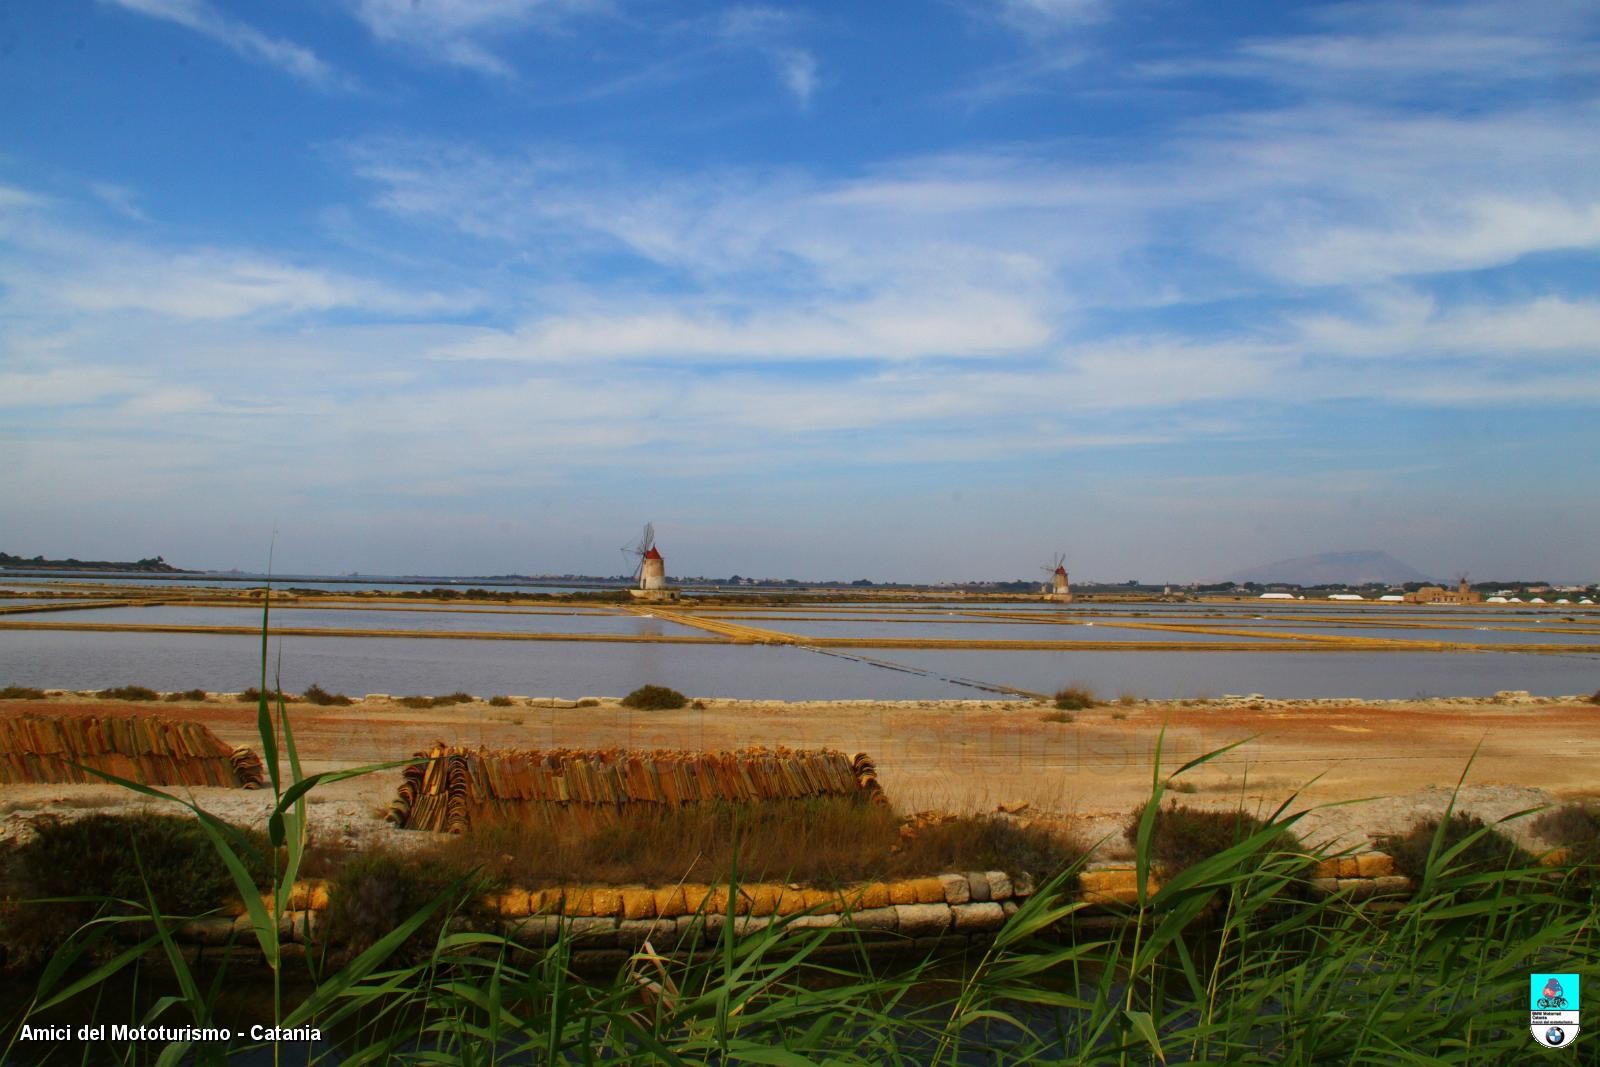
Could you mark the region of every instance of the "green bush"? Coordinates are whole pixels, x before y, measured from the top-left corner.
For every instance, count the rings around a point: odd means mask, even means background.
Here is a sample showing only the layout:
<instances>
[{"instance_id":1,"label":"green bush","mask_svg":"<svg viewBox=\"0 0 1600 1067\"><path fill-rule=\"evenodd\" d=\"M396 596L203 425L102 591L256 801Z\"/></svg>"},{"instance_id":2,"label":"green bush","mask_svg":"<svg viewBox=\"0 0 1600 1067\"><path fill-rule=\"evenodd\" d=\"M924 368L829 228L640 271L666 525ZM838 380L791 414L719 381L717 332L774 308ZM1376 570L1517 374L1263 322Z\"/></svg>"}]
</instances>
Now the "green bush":
<instances>
[{"instance_id":1,"label":"green bush","mask_svg":"<svg viewBox=\"0 0 1600 1067\"><path fill-rule=\"evenodd\" d=\"M1553 844L1569 849L1575 861L1589 866L1600 866L1600 809L1580 804L1571 804L1541 814L1531 825L1534 833Z\"/></svg>"},{"instance_id":2,"label":"green bush","mask_svg":"<svg viewBox=\"0 0 1600 1067\"><path fill-rule=\"evenodd\" d=\"M1259 818L1241 810L1213 810L1172 803L1158 809L1150 841L1150 855L1169 872L1180 870L1220 853L1258 833L1266 825ZM1123 829L1126 840L1137 847L1139 825L1144 809L1143 805L1131 813ZM1303 848L1294 836L1286 831L1271 844L1273 849L1280 852L1300 852Z\"/></svg>"},{"instance_id":3,"label":"green bush","mask_svg":"<svg viewBox=\"0 0 1600 1067\"><path fill-rule=\"evenodd\" d=\"M45 958L102 908L117 914L147 914L146 889L164 915L193 916L209 912L237 896L234 881L207 834L193 817L166 814L95 812L72 820L47 815L33 822L34 835L14 850L9 866L19 904L6 920L5 940L24 962ZM269 846L263 833L243 831L252 847L242 854L258 887L269 884ZM39 898L92 897L94 902L28 903Z\"/></svg>"},{"instance_id":4,"label":"green bush","mask_svg":"<svg viewBox=\"0 0 1600 1067\"><path fill-rule=\"evenodd\" d=\"M442 907L396 952L395 963L415 963L427 959L454 907L469 901L491 886L488 881L472 873L475 868L435 850L419 852L378 849L364 851L342 865L331 878L328 924L329 939L351 955L365 950L411 916L457 885L457 890L447 906Z\"/></svg>"},{"instance_id":5,"label":"green bush","mask_svg":"<svg viewBox=\"0 0 1600 1067\"><path fill-rule=\"evenodd\" d=\"M395 698L395 703L410 708L429 708L447 706L472 702L475 698L465 692L457 692L452 694L435 696L414 695Z\"/></svg>"},{"instance_id":6,"label":"green bush","mask_svg":"<svg viewBox=\"0 0 1600 1067\"><path fill-rule=\"evenodd\" d=\"M208 700L208 692L203 689L197 688L185 691L170 693L164 698L166 702L182 702L186 701L197 702Z\"/></svg>"},{"instance_id":7,"label":"green bush","mask_svg":"<svg viewBox=\"0 0 1600 1067\"><path fill-rule=\"evenodd\" d=\"M38 700L46 698L43 689L19 686L8 686L0 689L0 699Z\"/></svg>"},{"instance_id":8,"label":"green bush","mask_svg":"<svg viewBox=\"0 0 1600 1067\"><path fill-rule=\"evenodd\" d=\"M305 702L320 706L350 706L355 702L349 697L340 693L331 693L316 684L312 684L303 693L301 699Z\"/></svg>"},{"instance_id":9,"label":"green bush","mask_svg":"<svg viewBox=\"0 0 1600 1067\"><path fill-rule=\"evenodd\" d=\"M1095 692L1086 685L1076 683L1058 690L1054 695L1054 705L1059 710L1082 710L1094 707L1098 702Z\"/></svg>"},{"instance_id":10,"label":"green bush","mask_svg":"<svg viewBox=\"0 0 1600 1067\"><path fill-rule=\"evenodd\" d=\"M623 707L642 710L670 710L684 708L689 701L684 695L670 688L652 685L643 685L620 700Z\"/></svg>"},{"instance_id":11,"label":"green bush","mask_svg":"<svg viewBox=\"0 0 1600 1067\"><path fill-rule=\"evenodd\" d=\"M130 685L101 690L95 695L101 699L106 699L132 701L155 701L160 699L160 695L155 691L144 686Z\"/></svg>"},{"instance_id":12,"label":"green bush","mask_svg":"<svg viewBox=\"0 0 1600 1067\"><path fill-rule=\"evenodd\" d=\"M1449 870L1455 874L1476 874L1536 866L1535 859L1506 834L1488 826L1478 817L1459 811L1453 813L1445 827L1439 850L1439 855L1472 837L1472 842L1449 863ZM1426 873L1430 854L1442 820L1437 817L1426 817L1416 821L1408 831L1400 834L1383 835L1375 839L1377 846L1392 856L1398 869L1404 874L1421 879Z\"/></svg>"}]
</instances>

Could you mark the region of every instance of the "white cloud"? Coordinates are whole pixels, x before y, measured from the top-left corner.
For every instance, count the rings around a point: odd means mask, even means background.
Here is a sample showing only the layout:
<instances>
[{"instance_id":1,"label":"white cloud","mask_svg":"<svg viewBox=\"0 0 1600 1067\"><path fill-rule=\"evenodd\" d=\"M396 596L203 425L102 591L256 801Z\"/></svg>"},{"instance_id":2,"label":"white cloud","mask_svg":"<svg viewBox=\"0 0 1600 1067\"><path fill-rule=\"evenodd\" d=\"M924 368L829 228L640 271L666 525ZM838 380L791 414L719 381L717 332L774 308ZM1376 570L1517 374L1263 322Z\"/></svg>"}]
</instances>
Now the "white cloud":
<instances>
[{"instance_id":1,"label":"white cloud","mask_svg":"<svg viewBox=\"0 0 1600 1067\"><path fill-rule=\"evenodd\" d=\"M225 319L265 312L286 314L347 308L403 316L422 316L464 309L464 300L435 293L409 293L333 271L295 266L249 253L205 249L168 254L124 246L112 260L81 268L52 287L55 298L79 310L94 312L125 310L146 311L181 319Z\"/></svg>"},{"instance_id":2,"label":"white cloud","mask_svg":"<svg viewBox=\"0 0 1600 1067\"><path fill-rule=\"evenodd\" d=\"M588 363L613 360L707 362L803 361L840 359L894 361L937 356L997 356L1035 348L1050 338L1050 327L1027 302L1000 292L970 290L880 297L866 301L836 302L803 308L759 309L737 316L715 311L693 313L670 307L649 313L608 311L554 316L534 322L513 334L491 334L437 353L447 358L514 360L541 363Z\"/></svg>"},{"instance_id":3,"label":"white cloud","mask_svg":"<svg viewBox=\"0 0 1600 1067\"><path fill-rule=\"evenodd\" d=\"M1427 359L1442 356L1466 356L1492 360L1513 368L1529 357L1586 359L1600 364L1600 302L1548 296L1524 302L1443 308L1434 297L1403 290L1374 297L1360 317L1322 313L1293 319L1297 344L1314 353L1351 358L1398 358Z\"/></svg>"},{"instance_id":4,"label":"white cloud","mask_svg":"<svg viewBox=\"0 0 1600 1067\"><path fill-rule=\"evenodd\" d=\"M514 77L514 68L492 50L491 40L535 26L553 28L570 15L608 11L613 6L606 0L348 0L357 19L380 41L409 49L420 58L442 62L497 77Z\"/></svg>"},{"instance_id":5,"label":"white cloud","mask_svg":"<svg viewBox=\"0 0 1600 1067\"><path fill-rule=\"evenodd\" d=\"M43 370L0 372L0 407L16 409L60 407L92 403L131 392L142 384L142 377L119 368L86 364L58 366Z\"/></svg>"},{"instance_id":6,"label":"white cloud","mask_svg":"<svg viewBox=\"0 0 1600 1067\"><path fill-rule=\"evenodd\" d=\"M407 318L462 312L478 305L474 294L405 290L330 268L290 263L271 254L245 249L198 247L167 248L155 243L109 237L71 221L68 205L52 206L36 196L22 194L0 201L0 281L8 290L0 299L18 318L70 311L95 314L124 311L148 312L181 320L225 319L261 313L292 314L340 309ZM131 195L119 187L93 187L96 196L116 202Z\"/></svg>"},{"instance_id":7,"label":"white cloud","mask_svg":"<svg viewBox=\"0 0 1600 1067\"><path fill-rule=\"evenodd\" d=\"M1600 63L1586 39L1597 23L1593 5L1577 0L1550 0L1535 7L1500 0L1454 0L1448 3L1344 3L1311 10L1306 16L1317 32L1245 39L1233 52L1155 62L1141 68L1147 74L1162 77L1233 77L1259 79L1317 95L1367 98L1418 92L1435 101L1441 92L1458 93L1473 87L1540 85L1558 68L1568 77L1600 70Z\"/></svg>"},{"instance_id":8,"label":"white cloud","mask_svg":"<svg viewBox=\"0 0 1600 1067\"><path fill-rule=\"evenodd\" d=\"M1413 275L1469 270L1511 263L1531 253L1600 248L1600 201L1572 203L1545 197L1521 199L1490 195L1459 198L1441 197L1436 205L1412 204L1401 219L1398 212L1383 212L1376 218L1340 224L1298 223L1291 239L1259 252L1268 263L1289 278L1312 285L1355 283Z\"/></svg>"},{"instance_id":9,"label":"white cloud","mask_svg":"<svg viewBox=\"0 0 1600 1067\"><path fill-rule=\"evenodd\" d=\"M1013 27L1029 33L1050 33L1102 20L1109 15L1110 0L988 0L980 9L990 12Z\"/></svg>"},{"instance_id":10,"label":"white cloud","mask_svg":"<svg viewBox=\"0 0 1600 1067\"><path fill-rule=\"evenodd\" d=\"M242 56L280 69L298 79L320 89L351 88L353 82L319 57L310 49L290 41L270 36L247 23L220 13L203 0L100 0L139 14L172 22L219 42Z\"/></svg>"},{"instance_id":11,"label":"white cloud","mask_svg":"<svg viewBox=\"0 0 1600 1067\"><path fill-rule=\"evenodd\" d=\"M775 52L773 58L780 80L802 109L808 107L817 86L817 60L808 50L786 47Z\"/></svg>"}]
</instances>

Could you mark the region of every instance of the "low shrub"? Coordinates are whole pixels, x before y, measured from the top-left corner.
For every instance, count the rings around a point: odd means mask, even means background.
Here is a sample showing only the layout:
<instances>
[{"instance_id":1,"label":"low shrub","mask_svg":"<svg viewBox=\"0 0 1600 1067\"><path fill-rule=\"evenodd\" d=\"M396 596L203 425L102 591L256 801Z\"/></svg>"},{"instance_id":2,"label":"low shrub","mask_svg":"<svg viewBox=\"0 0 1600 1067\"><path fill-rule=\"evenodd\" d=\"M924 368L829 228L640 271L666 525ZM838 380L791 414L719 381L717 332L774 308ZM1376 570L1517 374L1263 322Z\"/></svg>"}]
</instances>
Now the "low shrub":
<instances>
[{"instance_id":1,"label":"low shrub","mask_svg":"<svg viewBox=\"0 0 1600 1067\"><path fill-rule=\"evenodd\" d=\"M1198 792L1199 788L1194 782L1186 780L1167 779L1165 783L1165 789L1170 792L1181 794L1194 794Z\"/></svg>"},{"instance_id":2,"label":"low shrub","mask_svg":"<svg viewBox=\"0 0 1600 1067\"><path fill-rule=\"evenodd\" d=\"M497 695L489 698L488 705L495 707L509 707L514 706L514 701L509 696L501 695Z\"/></svg>"},{"instance_id":3,"label":"low shrub","mask_svg":"<svg viewBox=\"0 0 1600 1067\"><path fill-rule=\"evenodd\" d=\"M1220 853L1260 832L1266 825L1260 818L1241 810L1212 810L1174 803L1158 808L1150 842L1150 853L1157 863L1170 872L1186 868ZM1133 809L1124 827L1124 838L1137 848L1138 832L1144 807ZM1302 852L1299 841L1286 830L1270 847L1277 852Z\"/></svg>"},{"instance_id":4,"label":"low shrub","mask_svg":"<svg viewBox=\"0 0 1600 1067\"><path fill-rule=\"evenodd\" d=\"M1597 690L1589 699L1590 704L1600 705L1600 690Z\"/></svg>"},{"instance_id":5,"label":"low shrub","mask_svg":"<svg viewBox=\"0 0 1600 1067\"><path fill-rule=\"evenodd\" d=\"M683 694L670 688L645 684L622 698L621 703L624 707L641 710L673 710L685 707L688 701Z\"/></svg>"},{"instance_id":6,"label":"low shrub","mask_svg":"<svg viewBox=\"0 0 1600 1067\"><path fill-rule=\"evenodd\" d=\"M1124 706L1131 706L1137 704L1139 699L1133 692L1125 691L1118 696L1118 703Z\"/></svg>"},{"instance_id":7,"label":"low shrub","mask_svg":"<svg viewBox=\"0 0 1600 1067\"><path fill-rule=\"evenodd\" d=\"M1075 721L1075 716L1066 711L1051 711L1040 716L1040 721L1050 723L1071 723Z\"/></svg>"},{"instance_id":8,"label":"low shrub","mask_svg":"<svg viewBox=\"0 0 1600 1067\"><path fill-rule=\"evenodd\" d=\"M1086 857L1088 850L1080 841L1035 824L1023 826L1012 820L992 815L974 815L948 820L918 829L909 840L904 841L896 859L903 863L906 874L972 870L1002 870L1012 875L1027 874L1042 882Z\"/></svg>"},{"instance_id":9,"label":"low shrub","mask_svg":"<svg viewBox=\"0 0 1600 1067\"><path fill-rule=\"evenodd\" d=\"M1532 831L1550 843L1569 849L1575 861L1583 865L1600 867L1600 809L1580 804L1570 804L1541 814L1532 824Z\"/></svg>"},{"instance_id":10,"label":"low shrub","mask_svg":"<svg viewBox=\"0 0 1600 1067\"><path fill-rule=\"evenodd\" d=\"M475 872L475 865L446 850L400 851L377 848L358 853L333 872L327 921L330 941L353 955L371 946L407 919L456 887L452 895L397 951L391 962L402 965L413 964L429 958L445 923L464 904L488 889L491 883Z\"/></svg>"},{"instance_id":11,"label":"low shrub","mask_svg":"<svg viewBox=\"0 0 1600 1067\"><path fill-rule=\"evenodd\" d=\"M0 699L40 700L46 697L42 689L12 685L0 689Z\"/></svg>"},{"instance_id":12,"label":"low shrub","mask_svg":"<svg viewBox=\"0 0 1600 1067\"><path fill-rule=\"evenodd\" d=\"M103 908L115 914L147 913L146 887L163 915L194 916L209 912L237 896L234 881L207 834L193 817L166 814L93 812L73 820L47 815L33 821L34 835L15 849L10 866L18 899L23 901L6 921L5 941L26 960L43 959L61 945L71 933ZM252 846L242 854L258 886L268 885L270 856L264 833L243 831ZM27 904L32 898L93 897L89 902Z\"/></svg>"},{"instance_id":13,"label":"low shrub","mask_svg":"<svg viewBox=\"0 0 1600 1067\"><path fill-rule=\"evenodd\" d=\"M596 698L583 698L576 701L574 706L580 708L598 707L601 702Z\"/></svg>"},{"instance_id":14,"label":"low shrub","mask_svg":"<svg viewBox=\"0 0 1600 1067\"><path fill-rule=\"evenodd\" d=\"M349 697L341 693L331 693L325 690L317 684L313 684L304 691L301 697L301 701L320 706L350 706L355 702Z\"/></svg>"},{"instance_id":15,"label":"low shrub","mask_svg":"<svg viewBox=\"0 0 1600 1067\"><path fill-rule=\"evenodd\" d=\"M170 693L163 699L167 702L200 702L208 699L208 694L206 690L197 688L185 691Z\"/></svg>"},{"instance_id":16,"label":"low shrub","mask_svg":"<svg viewBox=\"0 0 1600 1067\"><path fill-rule=\"evenodd\" d=\"M130 685L101 690L95 694L100 699L122 700L129 701L155 701L160 699L160 695L155 691L144 686Z\"/></svg>"},{"instance_id":17,"label":"low shrub","mask_svg":"<svg viewBox=\"0 0 1600 1067\"><path fill-rule=\"evenodd\" d=\"M414 695L395 698L395 703L410 708L428 708L449 706L472 702L475 698L465 692L457 692L452 694L433 696Z\"/></svg>"},{"instance_id":18,"label":"low shrub","mask_svg":"<svg viewBox=\"0 0 1600 1067\"><path fill-rule=\"evenodd\" d=\"M1095 692L1086 685L1076 683L1058 690L1054 695L1054 705L1059 710L1082 710L1094 707L1098 702Z\"/></svg>"},{"instance_id":19,"label":"low shrub","mask_svg":"<svg viewBox=\"0 0 1600 1067\"><path fill-rule=\"evenodd\" d=\"M1452 813L1445 827L1439 850L1440 855L1472 837L1471 843L1449 863L1451 874L1476 874L1535 866L1535 860L1508 835L1487 825L1478 817L1460 811ZM1414 878L1421 878L1427 873L1428 861L1441 821L1437 816L1418 819L1405 833L1378 836L1375 841L1378 847L1392 856L1398 870Z\"/></svg>"}]
</instances>

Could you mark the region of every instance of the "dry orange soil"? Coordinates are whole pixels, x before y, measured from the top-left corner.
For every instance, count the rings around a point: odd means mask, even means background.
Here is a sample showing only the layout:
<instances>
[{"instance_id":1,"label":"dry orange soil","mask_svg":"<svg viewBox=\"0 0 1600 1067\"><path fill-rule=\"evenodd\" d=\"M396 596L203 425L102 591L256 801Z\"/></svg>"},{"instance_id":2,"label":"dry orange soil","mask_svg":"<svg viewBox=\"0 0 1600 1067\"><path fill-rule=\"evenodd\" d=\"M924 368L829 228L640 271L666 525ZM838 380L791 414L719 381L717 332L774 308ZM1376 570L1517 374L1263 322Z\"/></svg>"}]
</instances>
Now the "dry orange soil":
<instances>
[{"instance_id":1,"label":"dry orange soil","mask_svg":"<svg viewBox=\"0 0 1600 1067\"><path fill-rule=\"evenodd\" d=\"M1600 796L1600 707L1573 701L1256 702L1249 704L1154 702L1077 711L1071 723L1042 721L1048 706L1017 701L805 702L711 701L706 709L639 713L608 703L588 708L471 704L419 710L371 699L344 708L290 704L289 714L307 773L405 758L437 739L476 747L717 749L749 746L830 747L873 755L888 796L902 809L989 810L1026 804L1026 814L1065 816L1094 840L1113 834L1121 817L1149 795L1159 741L1163 778L1190 759L1239 741L1243 744L1179 778L1196 788L1183 802L1271 809L1298 792L1294 807L1316 807L1304 825L1313 837L1353 839L1403 826L1420 813L1440 810L1465 771L1462 805L1489 819L1546 803ZM259 749L253 705L222 701L149 704L58 697L46 701L0 701L0 714L156 715L198 719L228 742ZM313 795L313 823L319 834L350 841L414 837L385 829L380 819L399 777L391 770L323 788ZM0 795L0 837L13 836L38 812L137 803L108 786L7 786ZM194 790L195 799L231 817L250 817L268 798L235 790Z\"/></svg>"}]
</instances>

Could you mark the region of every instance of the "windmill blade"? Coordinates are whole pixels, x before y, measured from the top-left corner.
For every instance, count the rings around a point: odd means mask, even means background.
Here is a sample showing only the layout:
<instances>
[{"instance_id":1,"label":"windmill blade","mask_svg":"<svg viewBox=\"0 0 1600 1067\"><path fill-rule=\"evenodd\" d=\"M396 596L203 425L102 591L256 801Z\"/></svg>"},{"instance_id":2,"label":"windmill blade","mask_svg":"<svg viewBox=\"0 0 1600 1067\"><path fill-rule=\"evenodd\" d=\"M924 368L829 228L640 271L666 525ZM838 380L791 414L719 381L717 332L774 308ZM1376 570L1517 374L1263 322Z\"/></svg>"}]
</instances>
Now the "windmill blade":
<instances>
[{"instance_id":1,"label":"windmill blade","mask_svg":"<svg viewBox=\"0 0 1600 1067\"><path fill-rule=\"evenodd\" d=\"M640 544L640 551L641 555L648 552L654 547L655 541L655 534L653 523L647 522L644 527L642 538Z\"/></svg>"}]
</instances>

